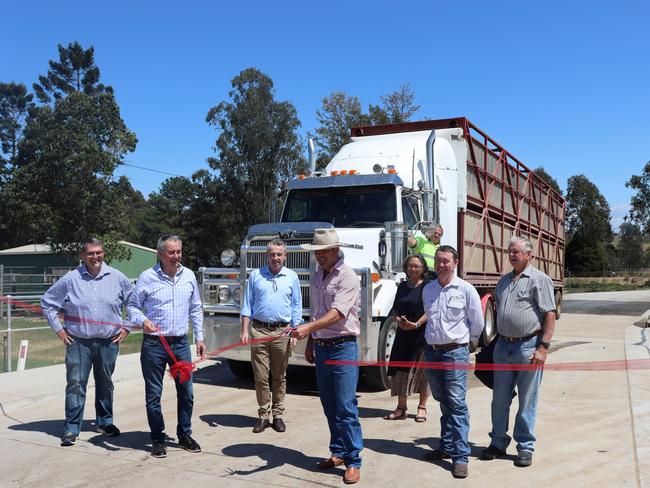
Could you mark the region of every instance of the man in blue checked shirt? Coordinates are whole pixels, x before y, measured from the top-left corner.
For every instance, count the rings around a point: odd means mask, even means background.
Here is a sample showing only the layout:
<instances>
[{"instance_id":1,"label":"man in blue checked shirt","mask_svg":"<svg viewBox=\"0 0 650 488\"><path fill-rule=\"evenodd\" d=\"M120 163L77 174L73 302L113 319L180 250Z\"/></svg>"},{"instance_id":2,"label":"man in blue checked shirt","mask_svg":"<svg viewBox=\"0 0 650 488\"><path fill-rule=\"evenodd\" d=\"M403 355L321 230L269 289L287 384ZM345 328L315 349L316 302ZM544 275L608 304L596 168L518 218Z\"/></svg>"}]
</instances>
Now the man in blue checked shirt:
<instances>
[{"instance_id":1,"label":"man in blue checked shirt","mask_svg":"<svg viewBox=\"0 0 650 488\"><path fill-rule=\"evenodd\" d=\"M121 342L128 334L122 323L122 311L134 287L124 274L104 263L103 243L99 239L90 238L83 242L80 254L83 264L64 275L41 297L41 308L49 324L66 347L66 366L65 421L61 446L73 446L79 434L85 403L87 383L92 368L95 381L96 430L107 436L116 436L121 433L113 423L113 386L112 377ZM59 318L60 310L64 315L62 324Z\"/></svg>"},{"instance_id":2,"label":"man in blue checked shirt","mask_svg":"<svg viewBox=\"0 0 650 488\"><path fill-rule=\"evenodd\" d=\"M165 428L161 405L163 382L166 366L174 364L159 338L164 336L177 360L191 362L191 354L188 339L188 320L192 323L197 355L202 358L205 352L203 337L203 319L202 304L196 279L193 272L181 264L182 252L182 241L178 236L166 234L159 238L157 245L159 263L141 273L127 306L130 321L142 327L144 333L140 359L145 386L147 417L151 433L152 445L151 455L155 457L165 457L167 453L165 443ZM191 436L191 419L193 408L193 390L191 378L182 384L177 376L175 380L178 401L177 424L178 446L190 452L201 452L200 446Z\"/></svg>"},{"instance_id":3,"label":"man in blue checked shirt","mask_svg":"<svg viewBox=\"0 0 650 488\"><path fill-rule=\"evenodd\" d=\"M253 429L253 433L260 433L270 425L278 432L284 432L287 428L282 418L285 410L284 400L286 393L286 371L291 350L295 345L296 339L291 339L282 332L289 325L296 326L302 323L302 300L299 280L297 274L284 266L286 258L286 245L281 239L273 239L267 246L267 259L268 265L253 271L249 277L241 309L242 328L240 337L243 344L248 344L250 335L254 339L274 338L272 340L253 343L251 347L251 361L254 374L259 418ZM271 389L269 389L269 370L272 377ZM269 420L269 414L273 414L273 424Z\"/></svg>"}]
</instances>

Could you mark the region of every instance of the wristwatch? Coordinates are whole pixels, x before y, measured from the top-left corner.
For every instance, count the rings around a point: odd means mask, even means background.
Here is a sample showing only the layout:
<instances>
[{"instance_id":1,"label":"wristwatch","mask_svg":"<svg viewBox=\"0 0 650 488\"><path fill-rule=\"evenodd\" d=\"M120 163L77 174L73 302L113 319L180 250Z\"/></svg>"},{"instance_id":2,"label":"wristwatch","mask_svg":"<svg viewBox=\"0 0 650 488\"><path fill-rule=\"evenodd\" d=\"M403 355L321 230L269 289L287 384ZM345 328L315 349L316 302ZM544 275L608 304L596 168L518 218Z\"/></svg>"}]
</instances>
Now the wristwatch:
<instances>
[{"instance_id":1,"label":"wristwatch","mask_svg":"<svg viewBox=\"0 0 650 488\"><path fill-rule=\"evenodd\" d=\"M550 342L541 340L539 343L539 345L548 350L549 349L551 345Z\"/></svg>"}]
</instances>

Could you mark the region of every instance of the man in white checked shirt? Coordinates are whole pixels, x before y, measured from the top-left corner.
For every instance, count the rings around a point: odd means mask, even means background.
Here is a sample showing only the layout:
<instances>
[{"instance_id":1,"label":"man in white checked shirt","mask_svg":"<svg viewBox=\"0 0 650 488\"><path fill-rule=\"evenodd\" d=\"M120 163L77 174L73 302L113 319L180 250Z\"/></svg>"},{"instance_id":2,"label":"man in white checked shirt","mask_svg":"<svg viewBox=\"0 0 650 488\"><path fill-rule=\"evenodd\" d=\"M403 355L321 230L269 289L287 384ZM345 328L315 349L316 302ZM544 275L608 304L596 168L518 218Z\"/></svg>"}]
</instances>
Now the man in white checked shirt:
<instances>
[{"instance_id":1,"label":"man in white checked shirt","mask_svg":"<svg viewBox=\"0 0 650 488\"><path fill-rule=\"evenodd\" d=\"M189 319L192 323L198 357L203 357L205 350L203 339L203 319L202 304L196 279L192 271L181 264L182 252L182 242L178 236L166 234L160 237L157 246L159 263L141 274L127 307L130 321L142 327L144 332L141 353L141 364L145 385L147 417L151 432L152 446L151 454L155 457L166 457L164 422L160 402L166 365L172 365L173 361L162 344L160 336L164 337L178 361L191 362L191 354L187 336ZM182 384L177 376L175 380L178 400L178 421L177 426L178 446L190 452L200 452L200 446L191 436L191 419L193 407L193 390L191 378Z\"/></svg>"}]
</instances>

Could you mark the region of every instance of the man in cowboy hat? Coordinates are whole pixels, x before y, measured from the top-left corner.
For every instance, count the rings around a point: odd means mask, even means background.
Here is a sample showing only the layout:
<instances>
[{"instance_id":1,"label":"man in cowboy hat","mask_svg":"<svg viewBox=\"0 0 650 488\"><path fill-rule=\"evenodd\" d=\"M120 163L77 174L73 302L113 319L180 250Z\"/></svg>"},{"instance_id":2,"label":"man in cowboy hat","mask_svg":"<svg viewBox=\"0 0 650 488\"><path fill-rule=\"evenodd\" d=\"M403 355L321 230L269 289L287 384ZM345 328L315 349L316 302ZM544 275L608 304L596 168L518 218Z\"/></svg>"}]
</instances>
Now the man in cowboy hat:
<instances>
[{"instance_id":1,"label":"man in cowboy hat","mask_svg":"<svg viewBox=\"0 0 650 488\"><path fill-rule=\"evenodd\" d=\"M340 244L336 229L325 229L316 229L312 244L303 244L301 248L314 251L319 266L310 283L311 311L312 321L299 326L290 335L300 340L308 337L305 353L306 360L316 365L316 373L321 402L327 419L330 432L330 457L318 463L319 469L329 469L345 464L346 469L343 480L348 485L359 481L361 462L360 452L364 446L356 399L356 387L359 375L359 365L339 364L326 364L329 360L342 361L358 361L357 337L360 333L358 310L360 291L359 280L353 269L344 263L339 254Z\"/></svg>"}]
</instances>

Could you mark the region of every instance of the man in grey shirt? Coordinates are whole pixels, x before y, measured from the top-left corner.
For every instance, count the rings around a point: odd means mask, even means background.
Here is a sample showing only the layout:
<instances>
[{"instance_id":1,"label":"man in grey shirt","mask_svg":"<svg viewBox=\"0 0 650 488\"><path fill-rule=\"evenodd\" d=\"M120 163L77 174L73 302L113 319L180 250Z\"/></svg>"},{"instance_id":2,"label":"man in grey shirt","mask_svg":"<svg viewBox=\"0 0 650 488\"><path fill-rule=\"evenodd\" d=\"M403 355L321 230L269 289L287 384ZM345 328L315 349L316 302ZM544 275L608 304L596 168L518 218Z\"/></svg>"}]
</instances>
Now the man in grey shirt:
<instances>
[{"instance_id":1,"label":"man in grey shirt","mask_svg":"<svg viewBox=\"0 0 650 488\"><path fill-rule=\"evenodd\" d=\"M532 266L532 245L529 240L519 237L514 237L510 240L508 252L513 271L502 277L496 287L497 323L499 338L494 351L494 364L531 364L537 367L525 370L507 369L494 371L494 384L491 408L492 425L491 442L481 455L482 460L491 460L506 454L506 449L511 439L507 433L510 407L515 386L518 392L519 405L513 432L518 454L514 462L515 466L524 467L531 466L535 440L535 424L539 389L541 382L543 368L555 326L555 306L553 283L547 275Z\"/></svg>"}]
</instances>

